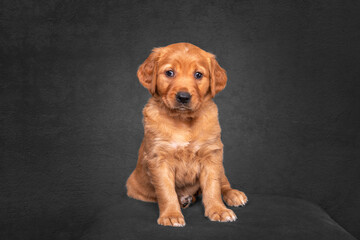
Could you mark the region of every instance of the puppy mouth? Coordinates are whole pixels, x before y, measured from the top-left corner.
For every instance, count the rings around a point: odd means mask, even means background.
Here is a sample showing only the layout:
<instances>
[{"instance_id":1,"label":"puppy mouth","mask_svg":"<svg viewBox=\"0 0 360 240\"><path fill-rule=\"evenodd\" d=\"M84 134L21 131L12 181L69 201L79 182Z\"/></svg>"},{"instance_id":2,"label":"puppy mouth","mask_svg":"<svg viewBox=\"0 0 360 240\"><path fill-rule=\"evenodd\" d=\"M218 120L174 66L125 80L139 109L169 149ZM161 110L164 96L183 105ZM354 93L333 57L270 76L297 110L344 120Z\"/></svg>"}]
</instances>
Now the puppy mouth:
<instances>
[{"instance_id":1,"label":"puppy mouth","mask_svg":"<svg viewBox=\"0 0 360 240\"><path fill-rule=\"evenodd\" d=\"M174 107L174 110L185 111L192 111L192 108L188 107L190 106L183 105L178 106Z\"/></svg>"},{"instance_id":2,"label":"puppy mouth","mask_svg":"<svg viewBox=\"0 0 360 240\"><path fill-rule=\"evenodd\" d=\"M174 110L181 112L190 112L193 110L189 108L175 108Z\"/></svg>"},{"instance_id":3,"label":"puppy mouth","mask_svg":"<svg viewBox=\"0 0 360 240\"><path fill-rule=\"evenodd\" d=\"M162 98L163 102L168 109L172 111L181 112L185 113L186 112L192 112L196 110L197 103L194 107L193 104L189 103L184 104L176 102L169 101L166 97L164 97Z\"/></svg>"}]
</instances>

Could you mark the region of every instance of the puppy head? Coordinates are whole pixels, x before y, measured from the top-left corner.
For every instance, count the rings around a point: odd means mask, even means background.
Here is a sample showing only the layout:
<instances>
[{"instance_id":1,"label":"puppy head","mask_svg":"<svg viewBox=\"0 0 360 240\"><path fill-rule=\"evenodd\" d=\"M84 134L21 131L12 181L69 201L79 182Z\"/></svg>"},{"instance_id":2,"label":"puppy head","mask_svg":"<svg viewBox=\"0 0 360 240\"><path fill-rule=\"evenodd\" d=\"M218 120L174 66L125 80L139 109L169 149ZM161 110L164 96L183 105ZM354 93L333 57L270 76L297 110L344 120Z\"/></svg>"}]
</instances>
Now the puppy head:
<instances>
[{"instance_id":1,"label":"puppy head","mask_svg":"<svg viewBox=\"0 0 360 240\"><path fill-rule=\"evenodd\" d=\"M166 107L174 111L185 112L191 112L199 109L204 99L207 95L213 97L225 87L227 80L226 72L217 62L214 55L203 50L189 43L177 43L160 48L155 48L138 70L137 75L141 84L150 91L154 97L158 97L162 100Z\"/></svg>"}]
</instances>

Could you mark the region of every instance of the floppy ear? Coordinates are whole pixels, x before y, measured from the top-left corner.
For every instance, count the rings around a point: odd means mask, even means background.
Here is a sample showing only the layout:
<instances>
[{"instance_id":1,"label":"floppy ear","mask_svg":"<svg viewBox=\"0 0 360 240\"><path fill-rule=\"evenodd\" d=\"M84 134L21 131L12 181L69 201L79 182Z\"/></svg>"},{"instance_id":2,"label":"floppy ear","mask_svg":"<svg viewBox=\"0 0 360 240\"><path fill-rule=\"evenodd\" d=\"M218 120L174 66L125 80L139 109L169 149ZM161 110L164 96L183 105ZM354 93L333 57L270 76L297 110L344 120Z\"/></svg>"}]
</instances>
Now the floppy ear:
<instances>
[{"instance_id":1,"label":"floppy ear","mask_svg":"<svg viewBox=\"0 0 360 240\"><path fill-rule=\"evenodd\" d=\"M157 61L159 57L159 48L155 48L145 61L139 66L137 73L138 78L140 82L144 87L148 89L151 94L154 95L156 91L156 87L157 69Z\"/></svg>"},{"instance_id":2,"label":"floppy ear","mask_svg":"<svg viewBox=\"0 0 360 240\"><path fill-rule=\"evenodd\" d=\"M215 56L212 56L210 62L211 60L210 77L210 85L211 93L212 97L215 97L216 94L221 91L225 88L227 82L227 78L226 71L221 67L220 66L215 58Z\"/></svg>"}]
</instances>

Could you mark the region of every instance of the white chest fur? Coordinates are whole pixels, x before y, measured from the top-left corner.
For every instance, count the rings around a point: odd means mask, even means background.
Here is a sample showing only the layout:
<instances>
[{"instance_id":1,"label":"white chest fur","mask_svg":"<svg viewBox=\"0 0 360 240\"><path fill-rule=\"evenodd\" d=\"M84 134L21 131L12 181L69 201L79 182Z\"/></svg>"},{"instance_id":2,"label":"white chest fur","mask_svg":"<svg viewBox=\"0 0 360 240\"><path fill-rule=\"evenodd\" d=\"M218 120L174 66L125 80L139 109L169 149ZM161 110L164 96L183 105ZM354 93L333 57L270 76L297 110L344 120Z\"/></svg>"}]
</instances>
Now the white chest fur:
<instances>
[{"instance_id":1,"label":"white chest fur","mask_svg":"<svg viewBox=\"0 0 360 240\"><path fill-rule=\"evenodd\" d=\"M189 145L190 143L186 141L171 141L170 143L169 141L169 146L172 148L185 147Z\"/></svg>"}]
</instances>

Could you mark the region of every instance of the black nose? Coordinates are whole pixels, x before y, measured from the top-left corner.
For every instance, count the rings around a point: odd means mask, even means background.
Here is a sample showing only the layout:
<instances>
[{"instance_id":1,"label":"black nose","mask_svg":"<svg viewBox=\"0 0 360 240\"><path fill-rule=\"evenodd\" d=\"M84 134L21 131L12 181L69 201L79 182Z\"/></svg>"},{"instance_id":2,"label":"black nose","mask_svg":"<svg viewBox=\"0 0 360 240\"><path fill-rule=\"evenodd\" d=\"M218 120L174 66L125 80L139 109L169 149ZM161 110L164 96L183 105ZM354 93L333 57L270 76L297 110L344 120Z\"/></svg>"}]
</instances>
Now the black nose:
<instances>
[{"instance_id":1,"label":"black nose","mask_svg":"<svg viewBox=\"0 0 360 240\"><path fill-rule=\"evenodd\" d=\"M178 92L176 95L176 99L179 103L183 103L184 104L189 102L191 98L191 97L190 93L186 92Z\"/></svg>"}]
</instances>

